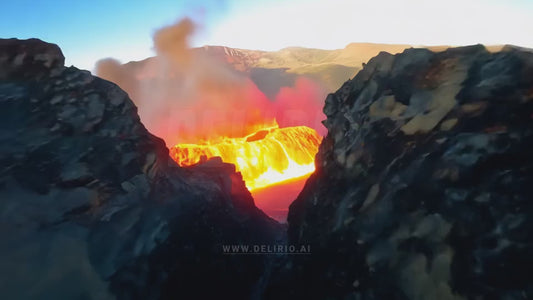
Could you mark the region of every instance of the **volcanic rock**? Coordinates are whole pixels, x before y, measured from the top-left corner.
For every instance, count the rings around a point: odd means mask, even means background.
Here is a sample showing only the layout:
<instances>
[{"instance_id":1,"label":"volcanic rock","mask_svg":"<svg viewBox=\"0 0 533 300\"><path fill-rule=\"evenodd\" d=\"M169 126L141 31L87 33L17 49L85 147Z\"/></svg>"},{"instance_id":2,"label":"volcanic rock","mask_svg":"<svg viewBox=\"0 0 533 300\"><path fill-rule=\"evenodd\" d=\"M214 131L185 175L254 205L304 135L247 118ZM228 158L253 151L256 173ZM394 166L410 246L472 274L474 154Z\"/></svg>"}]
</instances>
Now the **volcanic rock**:
<instances>
[{"instance_id":1,"label":"volcanic rock","mask_svg":"<svg viewBox=\"0 0 533 300\"><path fill-rule=\"evenodd\" d=\"M33 39L25 40L0 40L0 269L0 294L3 299L211 299L216 296L231 299L248 299L262 289L267 258L263 256L240 256L224 255L222 246L226 244L271 244L283 237L280 225L257 209L239 174L232 166L219 162L206 162L207 167L180 168L170 160L163 140L151 135L140 122L136 109L126 93L114 84L72 67L64 67L64 58L58 46Z\"/></svg>"},{"instance_id":2,"label":"volcanic rock","mask_svg":"<svg viewBox=\"0 0 533 300\"><path fill-rule=\"evenodd\" d=\"M273 282L267 296L276 299L533 299L533 229L532 187L533 183L533 53L513 47L505 47L501 52L490 53L481 45L451 49L438 53L423 49L409 49L396 56L383 52L369 61L362 70L335 93L328 96L324 109L328 119L324 122L329 131L316 157L316 170L289 211L289 243L294 244L310 244L312 255L293 256L280 276L286 281Z\"/></svg>"}]
</instances>

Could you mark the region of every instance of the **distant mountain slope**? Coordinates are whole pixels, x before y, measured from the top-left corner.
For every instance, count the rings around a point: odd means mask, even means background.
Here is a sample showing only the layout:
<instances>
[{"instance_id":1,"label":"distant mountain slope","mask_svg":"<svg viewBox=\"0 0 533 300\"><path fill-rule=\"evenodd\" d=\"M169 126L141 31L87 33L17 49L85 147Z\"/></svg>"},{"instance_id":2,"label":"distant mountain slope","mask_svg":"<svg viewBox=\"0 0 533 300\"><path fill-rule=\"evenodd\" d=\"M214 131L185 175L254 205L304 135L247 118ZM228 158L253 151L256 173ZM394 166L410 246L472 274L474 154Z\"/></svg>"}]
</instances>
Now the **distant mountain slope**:
<instances>
[{"instance_id":1,"label":"distant mountain slope","mask_svg":"<svg viewBox=\"0 0 533 300\"><path fill-rule=\"evenodd\" d=\"M383 50L392 54L400 53L411 45L397 45L362 43L351 43L343 49L329 50L295 47L291 47L272 52L255 50L238 49L222 46L205 46L193 49L198 54L207 56L226 63L234 69L249 76L256 85L269 97L274 96L281 87L293 85L296 77L305 76L319 83L327 92L331 92L339 88L345 81L354 76L361 69L362 64ZM127 71L136 73L147 67L154 58L149 58L141 61L130 62L124 65Z\"/></svg>"},{"instance_id":2,"label":"distant mountain slope","mask_svg":"<svg viewBox=\"0 0 533 300\"><path fill-rule=\"evenodd\" d=\"M275 52L267 52L258 63L258 66L265 67L282 67L293 68L300 67L304 65L317 65L329 63L355 67L361 67L361 64L367 61L372 57L383 51L391 53L398 53L403 51L404 49L412 47L411 45L396 45L382 44L360 43L351 43L343 49L329 50L315 49L296 47L285 48Z\"/></svg>"},{"instance_id":3,"label":"distant mountain slope","mask_svg":"<svg viewBox=\"0 0 533 300\"><path fill-rule=\"evenodd\" d=\"M267 51L232 48L224 46L206 46L194 48L195 52L226 63L237 71L242 72L249 76L252 80L267 96L274 97L281 87L293 85L296 77L303 76L312 79L321 85L328 93L336 90L347 80L353 77L369 59L383 51L393 54L400 53L409 48L426 48L434 52L444 51L451 47L446 45L438 46L429 46L398 44L356 43L350 43L344 49L328 50L299 47L290 47L275 51ZM141 61L134 61L124 64L127 71L139 72L155 58L148 58ZM497 52L502 50L506 45L485 46L489 52Z\"/></svg>"}]
</instances>

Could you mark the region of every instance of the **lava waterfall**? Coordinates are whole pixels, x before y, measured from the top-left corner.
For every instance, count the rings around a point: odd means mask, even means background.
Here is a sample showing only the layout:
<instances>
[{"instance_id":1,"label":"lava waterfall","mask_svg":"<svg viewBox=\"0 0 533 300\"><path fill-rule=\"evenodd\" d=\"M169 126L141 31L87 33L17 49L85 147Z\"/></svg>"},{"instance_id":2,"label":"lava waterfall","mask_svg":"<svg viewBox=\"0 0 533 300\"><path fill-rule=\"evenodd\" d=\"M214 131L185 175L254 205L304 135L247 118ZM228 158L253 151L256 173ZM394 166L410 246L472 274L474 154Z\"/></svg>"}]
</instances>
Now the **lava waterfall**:
<instances>
[{"instance_id":1,"label":"lava waterfall","mask_svg":"<svg viewBox=\"0 0 533 300\"><path fill-rule=\"evenodd\" d=\"M314 158L322 138L317 133L314 129L305 126L301 126L280 128L277 125L265 128L242 138L223 138L214 142L204 142L197 144L178 144L170 149L170 156L181 166L188 166L196 164L212 157L221 157L223 161L235 164L237 169L242 175L249 190L266 187L308 175L315 170Z\"/></svg>"}]
</instances>

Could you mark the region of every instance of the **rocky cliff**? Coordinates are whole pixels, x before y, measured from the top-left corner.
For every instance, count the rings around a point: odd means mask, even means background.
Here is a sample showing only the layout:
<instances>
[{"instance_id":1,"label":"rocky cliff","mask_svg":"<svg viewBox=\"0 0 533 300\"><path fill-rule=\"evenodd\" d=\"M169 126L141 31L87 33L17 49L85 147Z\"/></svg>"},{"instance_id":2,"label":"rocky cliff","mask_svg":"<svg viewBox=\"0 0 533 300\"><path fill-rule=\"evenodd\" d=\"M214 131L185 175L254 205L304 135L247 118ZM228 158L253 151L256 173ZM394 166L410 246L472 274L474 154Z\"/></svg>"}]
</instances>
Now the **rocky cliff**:
<instances>
[{"instance_id":1,"label":"rocky cliff","mask_svg":"<svg viewBox=\"0 0 533 300\"><path fill-rule=\"evenodd\" d=\"M285 278L290 284L279 282L281 293L271 292L274 299L533 299L533 276L530 268L533 264L533 203L531 197L533 182L533 53L512 47L506 47L499 53L490 53L482 45L450 49L438 54L425 49L409 49L400 54L393 55L383 52L369 61L356 76L327 98L324 109L327 119L324 123L330 132L322 143L316 159L317 171L311 177L296 201L291 205L289 215L289 239L291 243L310 243L313 255L292 257L289 267L292 271Z\"/></svg>"},{"instance_id":2,"label":"rocky cliff","mask_svg":"<svg viewBox=\"0 0 533 300\"><path fill-rule=\"evenodd\" d=\"M58 46L33 39L23 40L0 40L0 270L0 294L3 299L206 299L221 295L234 299L248 299L262 289L265 269L269 261L262 256L232 256L223 254L222 244L270 244L281 238L282 232L279 225L257 209L239 174L233 166L215 159L193 168L181 169L171 161L163 141L149 133L140 122L136 109L126 93L114 84L72 67L64 67L64 58Z\"/></svg>"}]
</instances>

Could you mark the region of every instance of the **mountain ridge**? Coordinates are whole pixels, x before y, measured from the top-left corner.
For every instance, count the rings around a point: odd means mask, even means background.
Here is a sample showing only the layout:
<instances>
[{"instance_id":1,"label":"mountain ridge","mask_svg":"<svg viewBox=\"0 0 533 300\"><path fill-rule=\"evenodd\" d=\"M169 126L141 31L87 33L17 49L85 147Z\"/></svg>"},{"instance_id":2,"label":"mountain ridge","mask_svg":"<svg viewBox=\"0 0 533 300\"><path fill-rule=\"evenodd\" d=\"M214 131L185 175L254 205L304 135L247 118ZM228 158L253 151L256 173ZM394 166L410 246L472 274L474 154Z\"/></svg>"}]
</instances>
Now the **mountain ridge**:
<instances>
[{"instance_id":1,"label":"mountain ridge","mask_svg":"<svg viewBox=\"0 0 533 300\"><path fill-rule=\"evenodd\" d=\"M444 45L431 46L400 44L353 42L340 49L332 49L332 50L294 46L286 47L275 51L255 50L216 45L205 45L200 47L192 48L193 53L209 56L227 64L237 71L249 75L253 73L254 75L261 74L260 76L253 76L252 79L257 86L270 97L282 87L292 85L296 76L303 76L314 80L323 86L327 92L332 92L339 88L345 81L353 77L369 59L377 55L382 51L394 54L400 53L409 48L425 48L435 52L440 52L452 47ZM139 72L153 61L156 57L149 57L138 61L130 61L122 65L126 71ZM496 52L509 45L487 45L487 51ZM264 86L267 81L274 81L278 83L273 86ZM270 80L265 78L268 76L278 78L285 78L282 80Z\"/></svg>"}]
</instances>

